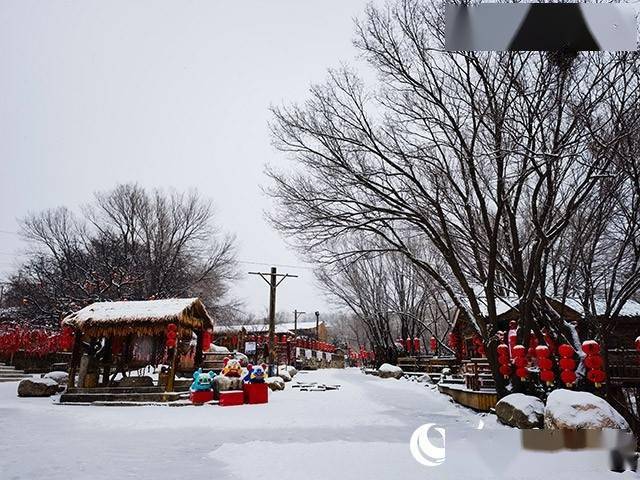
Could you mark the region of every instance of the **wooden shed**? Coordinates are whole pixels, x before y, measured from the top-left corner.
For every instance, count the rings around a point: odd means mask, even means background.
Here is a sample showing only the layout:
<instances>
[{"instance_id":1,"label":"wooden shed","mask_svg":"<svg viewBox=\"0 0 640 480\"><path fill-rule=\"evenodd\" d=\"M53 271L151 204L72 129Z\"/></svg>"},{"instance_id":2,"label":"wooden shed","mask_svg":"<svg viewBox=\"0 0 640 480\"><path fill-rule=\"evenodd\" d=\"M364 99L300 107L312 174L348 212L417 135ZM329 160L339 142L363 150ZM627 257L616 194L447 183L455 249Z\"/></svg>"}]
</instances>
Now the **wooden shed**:
<instances>
[{"instance_id":1,"label":"wooden shed","mask_svg":"<svg viewBox=\"0 0 640 480\"><path fill-rule=\"evenodd\" d=\"M94 303L68 316L63 320L62 325L73 329L75 336L73 351L69 371L69 390L75 387L75 376L78 370L83 351L89 349L92 344L98 345L101 350L101 358L96 366L98 371L96 378L101 374L101 386L108 386L111 372L126 374L130 370L154 363L154 359L165 359L170 367L164 391L173 391L177 362L181 347L194 344L193 339L195 333L195 369L202 360L201 338L204 331L213 329L213 323L201 301L197 298L173 299L159 300L100 302ZM165 344L167 331L170 324L175 324L178 342L175 348L166 350ZM136 358L136 348L144 354Z\"/></svg>"}]
</instances>

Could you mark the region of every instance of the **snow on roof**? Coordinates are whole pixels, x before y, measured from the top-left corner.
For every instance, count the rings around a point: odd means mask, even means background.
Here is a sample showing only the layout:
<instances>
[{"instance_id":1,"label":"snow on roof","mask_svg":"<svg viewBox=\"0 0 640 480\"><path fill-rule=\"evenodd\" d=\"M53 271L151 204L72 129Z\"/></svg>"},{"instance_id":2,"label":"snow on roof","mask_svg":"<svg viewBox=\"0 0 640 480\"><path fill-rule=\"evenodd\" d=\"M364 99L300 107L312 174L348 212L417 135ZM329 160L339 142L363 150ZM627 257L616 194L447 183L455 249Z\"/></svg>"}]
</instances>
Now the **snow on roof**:
<instances>
[{"instance_id":1,"label":"snow on roof","mask_svg":"<svg viewBox=\"0 0 640 480\"><path fill-rule=\"evenodd\" d=\"M102 326L114 326L118 324L134 324L155 322L164 323L174 322L190 324L194 322L189 318L198 319L205 328L212 328L212 323L204 306L198 298L188 298L182 299L174 298L158 300L132 301L96 302L68 316L63 320L63 324L84 330L93 327L98 328Z\"/></svg>"},{"instance_id":2,"label":"snow on roof","mask_svg":"<svg viewBox=\"0 0 640 480\"><path fill-rule=\"evenodd\" d=\"M269 326L264 324L247 324L243 325L229 325L227 326L219 325L215 327L214 332L221 333L226 333L237 332L244 328L246 332L257 333L264 333L268 332ZM295 325L292 321L291 323L280 323L275 325L275 334L281 334L292 333L295 329ZM297 330L306 330L315 329L316 325L316 321L310 321L306 322L297 322ZM320 322L322 325L324 322Z\"/></svg>"},{"instance_id":3,"label":"snow on roof","mask_svg":"<svg viewBox=\"0 0 640 480\"><path fill-rule=\"evenodd\" d=\"M515 296L506 296L496 299L496 311L498 316L518 307L519 298ZM619 314L620 317L631 317L640 316L640 303L629 299L622 308ZM575 311L580 315L584 315L584 309L579 301L573 298L567 298L563 303L556 299L553 299ZM595 300L595 315L603 315L606 309L606 302L603 300ZM479 297L479 304L482 315L488 315L486 297Z\"/></svg>"}]
</instances>

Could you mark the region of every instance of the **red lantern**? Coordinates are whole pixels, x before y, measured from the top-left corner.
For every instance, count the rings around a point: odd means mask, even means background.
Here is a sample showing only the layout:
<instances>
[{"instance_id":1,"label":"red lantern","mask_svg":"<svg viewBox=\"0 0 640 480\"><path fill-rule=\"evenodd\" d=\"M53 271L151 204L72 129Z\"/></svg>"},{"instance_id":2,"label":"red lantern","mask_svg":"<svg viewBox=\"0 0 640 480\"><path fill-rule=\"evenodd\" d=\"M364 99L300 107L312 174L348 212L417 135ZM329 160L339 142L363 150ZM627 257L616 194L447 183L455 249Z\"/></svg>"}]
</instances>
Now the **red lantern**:
<instances>
[{"instance_id":1,"label":"red lantern","mask_svg":"<svg viewBox=\"0 0 640 480\"><path fill-rule=\"evenodd\" d=\"M576 366L576 361L572 358L561 358L559 361L559 365L561 370L575 370Z\"/></svg>"},{"instance_id":2,"label":"red lantern","mask_svg":"<svg viewBox=\"0 0 640 480\"><path fill-rule=\"evenodd\" d=\"M408 336L405 342L405 348L407 352L411 352L413 343L411 338L409 337Z\"/></svg>"},{"instance_id":3,"label":"red lantern","mask_svg":"<svg viewBox=\"0 0 640 480\"><path fill-rule=\"evenodd\" d=\"M527 377L528 373L527 369L524 367L518 367L516 370L516 376L517 376L523 381L525 381Z\"/></svg>"},{"instance_id":4,"label":"red lantern","mask_svg":"<svg viewBox=\"0 0 640 480\"><path fill-rule=\"evenodd\" d=\"M526 353L526 348L522 345L515 345L512 349L512 356L515 357L524 357Z\"/></svg>"},{"instance_id":5,"label":"red lantern","mask_svg":"<svg viewBox=\"0 0 640 480\"><path fill-rule=\"evenodd\" d=\"M640 352L640 336L638 336L635 341L635 347L638 352Z\"/></svg>"},{"instance_id":6,"label":"red lantern","mask_svg":"<svg viewBox=\"0 0 640 480\"><path fill-rule=\"evenodd\" d=\"M169 323L167 326L167 330L171 332L177 332L177 325L174 323Z\"/></svg>"},{"instance_id":7,"label":"red lantern","mask_svg":"<svg viewBox=\"0 0 640 480\"><path fill-rule=\"evenodd\" d=\"M525 357L515 357L514 359L514 363L517 367L522 368L526 367L528 363L528 359Z\"/></svg>"},{"instance_id":8,"label":"red lantern","mask_svg":"<svg viewBox=\"0 0 640 480\"><path fill-rule=\"evenodd\" d=\"M415 353L419 353L420 351L420 342L419 338L415 337L413 340L413 349Z\"/></svg>"},{"instance_id":9,"label":"red lantern","mask_svg":"<svg viewBox=\"0 0 640 480\"><path fill-rule=\"evenodd\" d=\"M509 353L509 348L506 344L501 344L497 346L498 360L499 366L500 364L499 370L502 375L506 380L508 378L511 372Z\"/></svg>"},{"instance_id":10,"label":"red lantern","mask_svg":"<svg viewBox=\"0 0 640 480\"><path fill-rule=\"evenodd\" d=\"M590 370L587 375L587 378L597 387L595 388L599 388L604 381L605 381L606 375L604 371L600 370L597 370L593 369L595 370Z\"/></svg>"},{"instance_id":11,"label":"red lantern","mask_svg":"<svg viewBox=\"0 0 640 480\"><path fill-rule=\"evenodd\" d=\"M509 349L507 345L505 344L499 344L497 347L497 351L498 355L504 355L508 356L509 354Z\"/></svg>"},{"instance_id":12,"label":"red lantern","mask_svg":"<svg viewBox=\"0 0 640 480\"><path fill-rule=\"evenodd\" d=\"M572 346L568 344L561 344L558 348L558 352L562 358L568 358L573 357L573 356L575 352Z\"/></svg>"},{"instance_id":13,"label":"red lantern","mask_svg":"<svg viewBox=\"0 0 640 480\"><path fill-rule=\"evenodd\" d=\"M546 358L550 356L550 351L549 347L540 345L542 346L540 346L536 347L536 356L539 358Z\"/></svg>"},{"instance_id":14,"label":"red lantern","mask_svg":"<svg viewBox=\"0 0 640 480\"><path fill-rule=\"evenodd\" d=\"M540 373L540 380L546 382L547 385L550 386L553 384L554 380L554 376L553 371L549 370L541 370Z\"/></svg>"},{"instance_id":15,"label":"red lantern","mask_svg":"<svg viewBox=\"0 0 640 480\"><path fill-rule=\"evenodd\" d=\"M430 339L430 349L433 353L434 352L437 350L437 340L433 335ZM640 336L639 339L640 341Z\"/></svg>"},{"instance_id":16,"label":"red lantern","mask_svg":"<svg viewBox=\"0 0 640 480\"><path fill-rule=\"evenodd\" d=\"M499 370L501 374L502 374L504 378L508 378L511 372L511 368L509 365L505 364L501 365L500 364Z\"/></svg>"},{"instance_id":17,"label":"red lantern","mask_svg":"<svg viewBox=\"0 0 640 480\"><path fill-rule=\"evenodd\" d=\"M570 386L574 384L577 378L575 373L573 370L567 369L561 372L560 376L562 381L568 386Z\"/></svg>"},{"instance_id":18,"label":"red lantern","mask_svg":"<svg viewBox=\"0 0 640 480\"><path fill-rule=\"evenodd\" d=\"M551 370L553 367L553 363L551 359L549 358L544 358L544 357L538 359L538 366L539 366L541 370Z\"/></svg>"},{"instance_id":19,"label":"red lantern","mask_svg":"<svg viewBox=\"0 0 640 480\"><path fill-rule=\"evenodd\" d=\"M591 370L595 369L596 370L602 369L602 367L604 363L602 358L598 355L594 355L592 356L587 356L584 361L585 366L589 369Z\"/></svg>"},{"instance_id":20,"label":"red lantern","mask_svg":"<svg viewBox=\"0 0 640 480\"><path fill-rule=\"evenodd\" d=\"M210 347L211 343L211 333L208 331L204 331L202 335L201 342L201 347L204 352L208 351Z\"/></svg>"},{"instance_id":21,"label":"red lantern","mask_svg":"<svg viewBox=\"0 0 640 480\"><path fill-rule=\"evenodd\" d=\"M596 341L592 340L588 340L582 343L582 350L588 355L595 355L599 354L600 350L600 346Z\"/></svg>"}]
</instances>

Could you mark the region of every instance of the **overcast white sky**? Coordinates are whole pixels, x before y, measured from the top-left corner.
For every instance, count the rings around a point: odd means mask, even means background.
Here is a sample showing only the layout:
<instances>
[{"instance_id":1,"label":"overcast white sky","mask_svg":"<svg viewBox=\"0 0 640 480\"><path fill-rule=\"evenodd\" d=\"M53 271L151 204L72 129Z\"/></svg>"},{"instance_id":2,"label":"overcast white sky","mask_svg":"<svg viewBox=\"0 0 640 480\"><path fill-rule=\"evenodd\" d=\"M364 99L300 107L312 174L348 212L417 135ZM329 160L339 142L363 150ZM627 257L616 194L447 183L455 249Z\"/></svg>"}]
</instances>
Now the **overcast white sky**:
<instances>
[{"instance_id":1,"label":"overcast white sky","mask_svg":"<svg viewBox=\"0 0 640 480\"><path fill-rule=\"evenodd\" d=\"M15 255L21 248L16 219L32 211L63 205L75 208L90 199L94 191L108 189L120 182L137 182L148 187L197 188L216 203L219 223L239 237L239 260L288 265L303 265L264 220L265 199L260 190L264 163L284 161L271 145L267 126L269 105L305 99L310 83L326 78L326 69L354 58L352 19L362 13L367 0L208 0L190 1L78 0L72 1L0 0L0 275L5 275L15 264ZM281 268L302 277L285 282L278 290L278 310L324 310L328 305L313 285L310 270ZM268 290L259 277L244 277L235 290L257 314L266 311ZM242 263L242 273L261 267Z\"/></svg>"}]
</instances>

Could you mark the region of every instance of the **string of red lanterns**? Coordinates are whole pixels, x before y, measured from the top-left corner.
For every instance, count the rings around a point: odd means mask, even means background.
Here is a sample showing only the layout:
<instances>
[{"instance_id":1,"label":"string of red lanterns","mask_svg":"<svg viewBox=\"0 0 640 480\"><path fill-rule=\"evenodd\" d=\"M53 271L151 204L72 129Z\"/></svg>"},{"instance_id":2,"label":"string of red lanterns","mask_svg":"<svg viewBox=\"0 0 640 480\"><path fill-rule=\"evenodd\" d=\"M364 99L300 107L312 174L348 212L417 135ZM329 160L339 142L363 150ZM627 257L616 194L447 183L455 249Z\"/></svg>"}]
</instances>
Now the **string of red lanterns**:
<instances>
[{"instance_id":1,"label":"string of red lanterns","mask_svg":"<svg viewBox=\"0 0 640 480\"><path fill-rule=\"evenodd\" d=\"M520 379L522 381L526 381L528 374L527 366L528 364L528 360L526 357L526 348L522 345L515 345L512 349L513 362L516 367L516 374Z\"/></svg>"},{"instance_id":2,"label":"string of red lanterns","mask_svg":"<svg viewBox=\"0 0 640 480\"><path fill-rule=\"evenodd\" d=\"M560 377L563 383L569 388L573 386L577 378L575 371L576 366L576 362L574 359L575 352L572 346L566 343L560 345L558 348L558 352L560 356L559 365L561 370Z\"/></svg>"},{"instance_id":3,"label":"string of red lanterns","mask_svg":"<svg viewBox=\"0 0 640 480\"><path fill-rule=\"evenodd\" d=\"M551 351L549 347L545 345L540 345L536 347L535 352L537 359L538 365L540 370L539 375L541 381L545 382L547 386L552 386L555 380L555 377L552 369L553 367L553 361L551 358Z\"/></svg>"},{"instance_id":4,"label":"string of red lanterns","mask_svg":"<svg viewBox=\"0 0 640 480\"><path fill-rule=\"evenodd\" d=\"M600 345L595 340L589 340L582 343L582 350L587 355L584 361L584 363L588 370L587 379L593 383L598 389L606 379L606 375L602 368L604 364L603 360L600 354Z\"/></svg>"},{"instance_id":5,"label":"string of red lanterns","mask_svg":"<svg viewBox=\"0 0 640 480\"><path fill-rule=\"evenodd\" d=\"M509 348L506 344L502 343L497 346L498 361L500 374L506 379L508 379L511 373L510 359L509 352Z\"/></svg>"}]
</instances>

